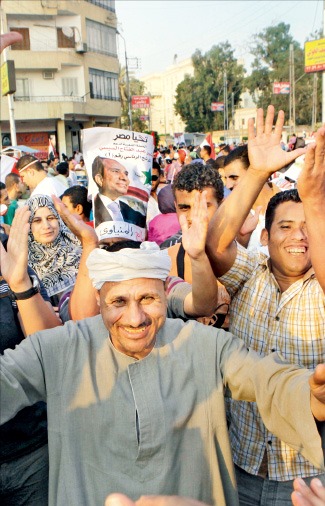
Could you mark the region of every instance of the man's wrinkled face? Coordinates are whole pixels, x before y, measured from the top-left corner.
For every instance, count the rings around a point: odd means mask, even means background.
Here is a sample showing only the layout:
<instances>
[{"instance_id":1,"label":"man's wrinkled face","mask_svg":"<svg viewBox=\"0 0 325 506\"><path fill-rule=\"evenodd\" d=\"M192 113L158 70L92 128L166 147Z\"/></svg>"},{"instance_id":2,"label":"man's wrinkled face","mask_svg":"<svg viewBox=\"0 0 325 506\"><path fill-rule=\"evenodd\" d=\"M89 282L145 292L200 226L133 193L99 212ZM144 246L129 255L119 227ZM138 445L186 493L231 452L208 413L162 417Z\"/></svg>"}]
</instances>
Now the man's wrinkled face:
<instances>
[{"instance_id":1,"label":"man's wrinkled face","mask_svg":"<svg viewBox=\"0 0 325 506\"><path fill-rule=\"evenodd\" d=\"M192 211L193 213L195 195L200 191L198 190L194 190L190 192L183 190L175 190L175 198L176 212L178 217L185 213L188 224L191 225L192 221ZM215 189L211 187L204 187L203 190L207 192L206 195L208 212L208 216L209 222L218 207L218 203L215 194Z\"/></svg>"},{"instance_id":2,"label":"man's wrinkled face","mask_svg":"<svg viewBox=\"0 0 325 506\"><path fill-rule=\"evenodd\" d=\"M240 160L235 160L225 167L224 168L226 183L226 187L231 190L237 186L241 178L246 174L246 170Z\"/></svg>"},{"instance_id":3,"label":"man's wrinkled face","mask_svg":"<svg viewBox=\"0 0 325 506\"><path fill-rule=\"evenodd\" d=\"M120 282L106 282L98 293L97 298L104 323L109 332L109 336L114 347L119 351L124 354L137 359L141 359L147 356L151 351L155 345L157 333L164 323L166 318L167 303L163 281L158 279L144 278L138 278Z\"/></svg>"},{"instance_id":4,"label":"man's wrinkled face","mask_svg":"<svg viewBox=\"0 0 325 506\"><path fill-rule=\"evenodd\" d=\"M302 203L297 203L290 201L279 204L275 212L269 235L265 228L262 232L261 239L262 244L268 246L272 267L272 271L276 279L288 279L292 283L303 276L311 266L308 238L304 212Z\"/></svg>"},{"instance_id":5,"label":"man's wrinkled face","mask_svg":"<svg viewBox=\"0 0 325 506\"><path fill-rule=\"evenodd\" d=\"M112 200L115 200L119 197L127 194L128 189L130 181L128 177L128 172L125 167L118 162L112 159L103 159L104 169L103 176L96 174L96 181L100 188L100 193L108 197Z\"/></svg>"}]
</instances>

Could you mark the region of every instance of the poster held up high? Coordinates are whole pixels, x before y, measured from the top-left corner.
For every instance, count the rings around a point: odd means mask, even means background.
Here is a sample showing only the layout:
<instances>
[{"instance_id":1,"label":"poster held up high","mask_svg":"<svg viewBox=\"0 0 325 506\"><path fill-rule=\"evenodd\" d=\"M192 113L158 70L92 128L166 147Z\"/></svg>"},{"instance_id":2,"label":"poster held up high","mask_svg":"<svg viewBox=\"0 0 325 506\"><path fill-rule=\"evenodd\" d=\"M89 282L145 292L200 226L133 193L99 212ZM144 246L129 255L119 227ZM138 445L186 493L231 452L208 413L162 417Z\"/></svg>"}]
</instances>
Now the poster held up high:
<instances>
[{"instance_id":1,"label":"poster held up high","mask_svg":"<svg viewBox=\"0 0 325 506\"><path fill-rule=\"evenodd\" d=\"M151 136L146 134L107 127L96 127L83 130L83 153L89 181L88 188L93 200L93 208L95 229L100 241L104 242L114 238L128 239L141 242L145 240L146 230L146 212L151 189L151 171L153 155L153 140Z\"/></svg>"}]
</instances>

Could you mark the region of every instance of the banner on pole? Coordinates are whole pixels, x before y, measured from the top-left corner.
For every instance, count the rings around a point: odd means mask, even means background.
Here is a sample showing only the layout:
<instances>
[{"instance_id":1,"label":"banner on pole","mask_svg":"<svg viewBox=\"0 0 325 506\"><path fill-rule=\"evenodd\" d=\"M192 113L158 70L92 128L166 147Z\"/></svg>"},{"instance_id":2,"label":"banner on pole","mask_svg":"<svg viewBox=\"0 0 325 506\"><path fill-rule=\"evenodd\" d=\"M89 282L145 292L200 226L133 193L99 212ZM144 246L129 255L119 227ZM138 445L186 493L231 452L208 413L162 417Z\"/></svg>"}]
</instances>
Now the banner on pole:
<instances>
[{"instance_id":1,"label":"banner on pole","mask_svg":"<svg viewBox=\"0 0 325 506\"><path fill-rule=\"evenodd\" d=\"M132 109L138 109L149 108L150 106L150 97L146 95L141 95L143 96L132 96L131 99L131 103Z\"/></svg>"},{"instance_id":2,"label":"banner on pole","mask_svg":"<svg viewBox=\"0 0 325 506\"><path fill-rule=\"evenodd\" d=\"M211 105L211 111L214 112L223 112L224 110L224 103L222 102L212 102Z\"/></svg>"},{"instance_id":3,"label":"banner on pole","mask_svg":"<svg viewBox=\"0 0 325 506\"><path fill-rule=\"evenodd\" d=\"M290 82L274 82L273 85L273 94L290 94Z\"/></svg>"}]
</instances>

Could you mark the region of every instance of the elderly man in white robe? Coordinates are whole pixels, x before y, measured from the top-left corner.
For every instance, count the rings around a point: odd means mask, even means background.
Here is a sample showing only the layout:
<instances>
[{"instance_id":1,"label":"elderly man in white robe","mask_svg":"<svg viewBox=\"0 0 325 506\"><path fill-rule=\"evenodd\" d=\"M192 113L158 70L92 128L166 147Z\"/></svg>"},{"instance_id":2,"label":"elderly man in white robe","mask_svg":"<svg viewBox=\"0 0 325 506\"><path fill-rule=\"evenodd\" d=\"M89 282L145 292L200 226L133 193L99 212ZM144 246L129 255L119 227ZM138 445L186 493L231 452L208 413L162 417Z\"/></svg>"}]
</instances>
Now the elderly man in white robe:
<instances>
[{"instance_id":1,"label":"elderly man in white robe","mask_svg":"<svg viewBox=\"0 0 325 506\"><path fill-rule=\"evenodd\" d=\"M87 263L92 281L97 291L101 314L78 322L69 322L62 328L39 332L26 339L14 350L7 350L1 360L1 424L21 409L43 399L48 405L49 458L50 462L49 505L98 506L103 504L107 495L114 492L126 494L135 500L143 494L182 495L211 504L237 506L238 501L224 406L224 395L257 402L265 424L275 433L319 467L324 467L321 439L315 419L321 421L325 419L325 365L319 365L314 373L286 363L276 354L261 358L230 333L192 321L166 318L166 301L164 286L171 265L167 250L160 251L155 243L144 243L139 251L126 248L114 253L96 249L90 254Z\"/></svg>"}]
</instances>

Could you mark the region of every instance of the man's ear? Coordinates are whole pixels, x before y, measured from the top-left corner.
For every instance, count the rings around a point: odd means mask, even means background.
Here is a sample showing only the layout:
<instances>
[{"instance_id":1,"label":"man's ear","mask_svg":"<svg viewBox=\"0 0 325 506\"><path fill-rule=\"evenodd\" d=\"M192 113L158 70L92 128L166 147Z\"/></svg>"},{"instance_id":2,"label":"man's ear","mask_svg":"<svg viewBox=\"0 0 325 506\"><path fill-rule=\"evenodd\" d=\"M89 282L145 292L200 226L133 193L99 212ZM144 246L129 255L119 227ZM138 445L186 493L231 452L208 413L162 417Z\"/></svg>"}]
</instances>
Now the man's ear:
<instances>
[{"instance_id":1,"label":"man's ear","mask_svg":"<svg viewBox=\"0 0 325 506\"><path fill-rule=\"evenodd\" d=\"M267 246L269 241L269 236L268 231L264 228L261 233L260 240L260 241L263 246Z\"/></svg>"},{"instance_id":2,"label":"man's ear","mask_svg":"<svg viewBox=\"0 0 325 506\"><path fill-rule=\"evenodd\" d=\"M75 208L78 215L82 215L83 213L83 206L81 204L77 204Z\"/></svg>"},{"instance_id":3,"label":"man's ear","mask_svg":"<svg viewBox=\"0 0 325 506\"><path fill-rule=\"evenodd\" d=\"M94 178L94 179L96 183L99 187L102 187L102 179L103 179L101 175L98 173L97 173Z\"/></svg>"}]
</instances>

